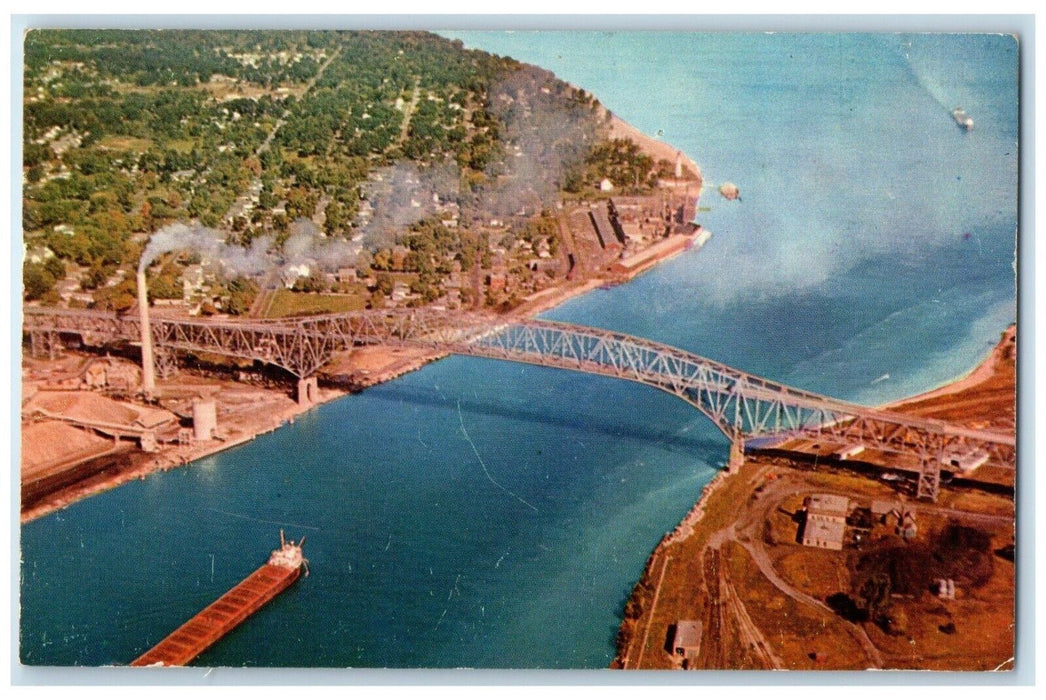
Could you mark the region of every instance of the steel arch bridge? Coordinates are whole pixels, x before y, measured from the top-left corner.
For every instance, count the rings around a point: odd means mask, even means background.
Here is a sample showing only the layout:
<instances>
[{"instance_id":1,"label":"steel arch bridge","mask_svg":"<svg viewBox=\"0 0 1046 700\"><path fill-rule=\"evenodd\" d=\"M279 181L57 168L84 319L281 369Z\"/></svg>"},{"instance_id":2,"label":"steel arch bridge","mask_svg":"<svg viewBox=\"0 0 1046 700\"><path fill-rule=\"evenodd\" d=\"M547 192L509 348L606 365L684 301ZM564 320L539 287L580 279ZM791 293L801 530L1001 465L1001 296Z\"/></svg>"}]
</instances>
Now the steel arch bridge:
<instances>
[{"instance_id":1,"label":"steel arch bridge","mask_svg":"<svg viewBox=\"0 0 1046 700\"><path fill-rule=\"evenodd\" d=\"M774 382L668 345L611 331L551 321L417 310L413 311L369 311L261 321L179 319L155 315L150 327L159 362L177 352L210 353L271 363L302 379L312 375L338 352L360 345L389 344L428 348L438 354L456 354L526 363L619 378L651 386L680 398L704 413L740 449L747 438L813 438L918 458L920 465L918 497L937 500L942 466L957 458L1016 469L1015 437L1002 433L969 429L943 422L860 406ZM140 339L138 317L99 312L26 307L23 329L31 338L34 352L53 351L61 334L78 334L88 346Z\"/></svg>"}]
</instances>

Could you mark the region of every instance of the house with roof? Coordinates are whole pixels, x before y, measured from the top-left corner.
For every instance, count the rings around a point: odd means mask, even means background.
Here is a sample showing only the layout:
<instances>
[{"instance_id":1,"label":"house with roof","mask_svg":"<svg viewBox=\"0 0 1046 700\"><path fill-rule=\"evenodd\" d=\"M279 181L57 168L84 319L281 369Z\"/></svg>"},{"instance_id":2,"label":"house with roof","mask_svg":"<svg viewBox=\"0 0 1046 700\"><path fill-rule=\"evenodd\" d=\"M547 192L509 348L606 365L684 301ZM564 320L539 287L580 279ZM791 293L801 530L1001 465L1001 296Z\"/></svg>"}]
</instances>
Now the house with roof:
<instances>
[{"instance_id":1,"label":"house with roof","mask_svg":"<svg viewBox=\"0 0 1046 700\"><path fill-rule=\"evenodd\" d=\"M845 534L846 520L850 507L849 497L832 494L815 494L804 499L804 516L800 541L805 546L836 550L842 550Z\"/></svg>"}]
</instances>

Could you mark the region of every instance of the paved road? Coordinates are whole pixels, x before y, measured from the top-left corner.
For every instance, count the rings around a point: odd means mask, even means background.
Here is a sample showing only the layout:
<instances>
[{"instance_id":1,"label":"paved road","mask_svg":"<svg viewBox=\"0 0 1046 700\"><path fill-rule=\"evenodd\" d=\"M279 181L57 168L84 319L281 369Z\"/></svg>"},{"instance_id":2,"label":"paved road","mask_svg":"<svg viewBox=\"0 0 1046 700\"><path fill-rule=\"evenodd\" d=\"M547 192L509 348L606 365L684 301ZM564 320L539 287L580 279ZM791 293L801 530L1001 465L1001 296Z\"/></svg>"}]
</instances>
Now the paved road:
<instances>
[{"instance_id":1,"label":"paved road","mask_svg":"<svg viewBox=\"0 0 1046 700\"><path fill-rule=\"evenodd\" d=\"M255 150L255 155L259 156L270 149L272 141L277 133L285 123L290 114L290 109L285 109L272 128L261 145ZM308 81L302 94L303 96L309 92L330 64L340 52L341 48L337 47L323 64L319 68L316 74ZM245 206L249 201L249 191L237 198L226 213L226 218L238 211L244 211ZM260 184L260 178L255 178L251 185Z\"/></svg>"}]
</instances>

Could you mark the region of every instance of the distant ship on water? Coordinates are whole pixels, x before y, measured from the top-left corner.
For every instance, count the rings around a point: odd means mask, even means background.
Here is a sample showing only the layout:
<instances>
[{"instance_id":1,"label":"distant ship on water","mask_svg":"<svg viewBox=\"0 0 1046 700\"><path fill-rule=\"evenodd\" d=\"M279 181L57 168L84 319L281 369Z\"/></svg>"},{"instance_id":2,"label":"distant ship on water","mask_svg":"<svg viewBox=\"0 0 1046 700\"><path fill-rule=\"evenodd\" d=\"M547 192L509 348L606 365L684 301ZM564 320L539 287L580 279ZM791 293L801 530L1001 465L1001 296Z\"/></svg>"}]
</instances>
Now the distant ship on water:
<instances>
[{"instance_id":1,"label":"distant ship on water","mask_svg":"<svg viewBox=\"0 0 1046 700\"><path fill-rule=\"evenodd\" d=\"M962 107L957 107L952 110L952 115L958 125L966 131L971 131L974 125L974 121L966 112Z\"/></svg>"}]
</instances>

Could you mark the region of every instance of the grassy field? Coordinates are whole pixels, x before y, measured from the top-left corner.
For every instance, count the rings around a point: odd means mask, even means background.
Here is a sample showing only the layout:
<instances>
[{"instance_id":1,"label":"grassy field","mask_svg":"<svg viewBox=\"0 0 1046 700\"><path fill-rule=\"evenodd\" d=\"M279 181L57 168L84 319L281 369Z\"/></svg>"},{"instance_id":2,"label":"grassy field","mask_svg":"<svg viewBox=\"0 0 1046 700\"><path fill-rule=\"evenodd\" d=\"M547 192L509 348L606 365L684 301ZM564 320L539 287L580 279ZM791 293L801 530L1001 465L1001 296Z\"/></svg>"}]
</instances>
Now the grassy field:
<instances>
[{"instance_id":1,"label":"grassy field","mask_svg":"<svg viewBox=\"0 0 1046 700\"><path fill-rule=\"evenodd\" d=\"M264 318L277 318L291 316L330 313L336 313L361 310L365 308L365 300L363 295L354 293L346 294L312 293L302 293L284 289L276 291L268 308L264 314Z\"/></svg>"},{"instance_id":2,"label":"grassy field","mask_svg":"<svg viewBox=\"0 0 1046 700\"><path fill-rule=\"evenodd\" d=\"M835 615L797 602L781 592L766 579L747 553L739 544L731 542L724 547L732 581L753 621L776 651L788 664L788 668L796 670L860 668L864 654L859 644L845 631L845 627ZM826 653L823 663L816 663L812 655L817 652Z\"/></svg>"},{"instance_id":3,"label":"grassy field","mask_svg":"<svg viewBox=\"0 0 1046 700\"><path fill-rule=\"evenodd\" d=\"M103 138L99 141L99 145L110 150L115 150L139 152L145 152L153 143L152 139L139 138L128 136L119 136L111 135Z\"/></svg>"}]
</instances>

